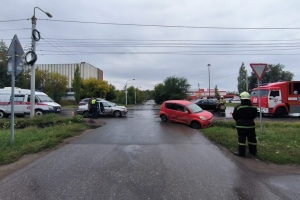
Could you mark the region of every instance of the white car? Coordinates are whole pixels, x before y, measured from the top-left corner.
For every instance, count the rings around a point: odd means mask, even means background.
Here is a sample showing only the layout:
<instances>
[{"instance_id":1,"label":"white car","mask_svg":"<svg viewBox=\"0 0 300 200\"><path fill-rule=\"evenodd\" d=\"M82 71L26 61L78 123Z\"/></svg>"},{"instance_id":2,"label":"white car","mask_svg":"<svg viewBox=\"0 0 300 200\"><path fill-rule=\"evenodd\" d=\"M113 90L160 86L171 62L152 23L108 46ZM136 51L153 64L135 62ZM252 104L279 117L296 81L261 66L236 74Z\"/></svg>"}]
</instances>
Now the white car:
<instances>
[{"instance_id":1,"label":"white car","mask_svg":"<svg viewBox=\"0 0 300 200\"><path fill-rule=\"evenodd\" d=\"M106 101L97 101L98 105L99 103L98 107L100 108L100 102L103 104L104 108L104 113L100 112L100 109L98 109L98 114L99 116L108 115L116 117L119 117L126 116L128 111L126 107L124 106L116 106L112 105ZM86 105L79 105L77 110L77 114L83 115L86 118L90 117L92 113L91 112L88 108L88 104L84 104Z\"/></svg>"}]
</instances>

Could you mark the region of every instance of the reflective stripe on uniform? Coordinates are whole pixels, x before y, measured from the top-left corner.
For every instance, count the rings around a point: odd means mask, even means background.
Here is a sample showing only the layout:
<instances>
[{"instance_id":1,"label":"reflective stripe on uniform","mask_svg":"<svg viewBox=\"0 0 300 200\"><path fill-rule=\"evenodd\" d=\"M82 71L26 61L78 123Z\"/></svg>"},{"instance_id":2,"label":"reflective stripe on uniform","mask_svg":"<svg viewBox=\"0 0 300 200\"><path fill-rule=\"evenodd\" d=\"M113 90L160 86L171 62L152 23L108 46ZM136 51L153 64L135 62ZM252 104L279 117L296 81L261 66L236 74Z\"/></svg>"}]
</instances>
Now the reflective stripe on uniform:
<instances>
[{"instance_id":1,"label":"reflective stripe on uniform","mask_svg":"<svg viewBox=\"0 0 300 200\"><path fill-rule=\"evenodd\" d=\"M240 106L236 109L238 110L242 108L249 108L254 107L252 108L258 109L254 106Z\"/></svg>"},{"instance_id":2,"label":"reflective stripe on uniform","mask_svg":"<svg viewBox=\"0 0 300 200\"><path fill-rule=\"evenodd\" d=\"M245 146L247 145L244 143L238 143L238 145Z\"/></svg>"},{"instance_id":3,"label":"reflective stripe on uniform","mask_svg":"<svg viewBox=\"0 0 300 200\"><path fill-rule=\"evenodd\" d=\"M248 142L248 144L255 145L257 145L257 143L254 143Z\"/></svg>"},{"instance_id":4,"label":"reflective stripe on uniform","mask_svg":"<svg viewBox=\"0 0 300 200\"><path fill-rule=\"evenodd\" d=\"M255 126L236 126L236 128L246 128L244 129L251 128L255 128Z\"/></svg>"}]
</instances>

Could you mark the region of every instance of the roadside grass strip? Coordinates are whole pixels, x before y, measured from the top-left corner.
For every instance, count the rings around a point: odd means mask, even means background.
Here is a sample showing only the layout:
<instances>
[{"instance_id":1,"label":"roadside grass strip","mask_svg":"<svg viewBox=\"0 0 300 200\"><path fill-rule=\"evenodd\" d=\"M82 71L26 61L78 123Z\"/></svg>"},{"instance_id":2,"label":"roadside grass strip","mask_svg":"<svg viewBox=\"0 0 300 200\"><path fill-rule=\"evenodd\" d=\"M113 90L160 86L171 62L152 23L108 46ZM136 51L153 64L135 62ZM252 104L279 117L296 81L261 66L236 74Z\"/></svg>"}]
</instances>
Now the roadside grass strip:
<instances>
[{"instance_id":1,"label":"roadside grass strip","mask_svg":"<svg viewBox=\"0 0 300 200\"><path fill-rule=\"evenodd\" d=\"M28 119L20 119L16 120L15 127L18 125L26 128L15 128L14 132L14 141L11 145L10 138L9 119L6 119L3 123L2 119L2 126L0 129L0 165L8 164L17 160L22 156L26 154L35 153L48 149L52 148L58 145L66 138L75 136L90 128L89 126L82 122L82 117L75 116L71 119L56 116L55 118L50 115L48 116L44 116L40 118Z\"/></svg>"},{"instance_id":2,"label":"roadside grass strip","mask_svg":"<svg viewBox=\"0 0 300 200\"><path fill-rule=\"evenodd\" d=\"M260 124L256 123L257 148L258 152L257 157L259 159L267 162L271 162L277 164L295 164L300 165L300 123L284 122L263 122L263 133L260 132ZM206 129L201 129L202 133L211 140L227 148L231 151L237 151L238 145L238 139L237 132L235 128L235 123L232 119L232 121L215 121L214 126Z\"/></svg>"},{"instance_id":3,"label":"roadside grass strip","mask_svg":"<svg viewBox=\"0 0 300 200\"><path fill-rule=\"evenodd\" d=\"M0 165L8 164L17 160L23 155L32 153L36 153L46 149L52 148L58 145L66 138L75 136L88 128L85 124L81 124L77 123L79 124L60 125L44 128L43 129L35 127L30 127L23 129L15 130L15 136L13 145L10 142L10 130L0 130Z\"/></svg>"}]
</instances>

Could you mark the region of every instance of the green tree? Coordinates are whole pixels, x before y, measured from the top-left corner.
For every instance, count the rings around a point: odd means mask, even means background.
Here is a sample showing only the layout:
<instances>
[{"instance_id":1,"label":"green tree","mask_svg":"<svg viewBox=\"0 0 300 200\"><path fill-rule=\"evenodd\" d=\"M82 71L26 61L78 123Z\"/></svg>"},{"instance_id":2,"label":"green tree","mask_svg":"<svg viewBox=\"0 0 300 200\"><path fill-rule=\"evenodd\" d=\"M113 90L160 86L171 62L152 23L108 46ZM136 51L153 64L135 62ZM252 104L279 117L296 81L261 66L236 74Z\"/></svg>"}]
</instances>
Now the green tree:
<instances>
[{"instance_id":1,"label":"green tree","mask_svg":"<svg viewBox=\"0 0 300 200\"><path fill-rule=\"evenodd\" d=\"M238 84L237 86L238 92L239 94L244 91L246 91L247 87L247 83L246 82L248 81L246 81L248 74L247 76L247 71L244 65L244 64L243 62L239 70L239 75L237 79L238 80Z\"/></svg>"},{"instance_id":2,"label":"green tree","mask_svg":"<svg viewBox=\"0 0 300 200\"><path fill-rule=\"evenodd\" d=\"M61 99L65 94L67 89L67 77L58 73L54 72L50 72L52 73L48 73L47 77L44 81L43 87L42 88L43 92L44 92L50 96L54 101L60 103Z\"/></svg>"},{"instance_id":3,"label":"green tree","mask_svg":"<svg viewBox=\"0 0 300 200\"><path fill-rule=\"evenodd\" d=\"M175 100L186 99L187 97L187 92L188 92L190 88L190 84L188 82L186 78L180 77L170 76L172 77L167 77L164 81L164 83L156 85L154 89L154 99L156 102L157 103L161 103L164 101L173 99Z\"/></svg>"},{"instance_id":4,"label":"green tree","mask_svg":"<svg viewBox=\"0 0 300 200\"><path fill-rule=\"evenodd\" d=\"M125 91L123 90L115 90L115 93L116 97L114 102L121 104L125 104Z\"/></svg>"},{"instance_id":5,"label":"green tree","mask_svg":"<svg viewBox=\"0 0 300 200\"><path fill-rule=\"evenodd\" d=\"M6 55L8 48L2 40L0 42L0 88L7 87L11 85L11 77L7 72L7 60Z\"/></svg>"},{"instance_id":6,"label":"green tree","mask_svg":"<svg viewBox=\"0 0 300 200\"><path fill-rule=\"evenodd\" d=\"M111 101L116 99L116 93L115 86L111 84L109 85L110 89L106 96L106 100Z\"/></svg>"},{"instance_id":7,"label":"green tree","mask_svg":"<svg viewBox=\"0 0 300 200\"><path fill-rule=\"evenodd\" d=\"M31 84L30 80L31 78L31 74L30 76L31 71L30 68L24 67L24 69L16 78L16 87L18 87L24 89L30 89Z\"/></svg>"},{"instance_id":8,"label":"green tree","mask_svg":"<svg viewBox=\"0 0 300 200\"><path fill-rule=\"evenodd\" d=\"M100 97L105 99L107 94L110 90L110 87L107 81L97 80L98 79L91 77L93 78L84 79L83 81L83 85L84 93L86 97L92 97L92 96L96 97Z\"/></svg>"},{"instance_id":9,"label":"green tree","mask_svg":"<svg viewBox=\"0 0 300 200\"><path fill-rule=\"evenodd\" d=\"M48 73L50 72L46 70L42 70L37 68L35 70L35 86L36 90L43 90L46 83L46 81L51 81L50 77L52 73ZM66 91L65 89L64 93ZM67 83L66 84L67 86Z\"/></svg>"},{"instance_id":10,"label":"green tree","mask_svg":"<svg viewBox=\"0 0 300 200\"><path fill-rule=\"evenodd\" d=\"M25 67L23 71L19 75L16 79L16 87L19 87L23 89L30 89L31 85L31 69L27 67ZM45 86L45 81L47 80L47 76L50 74L49 71L36 68L35 71L35 86L36 90L43 90L44 84Z\"/></svg>"},{"instance_id":11,"label":"green tree","mask_svg":"<svg viewBox=\"0 0 300 200\"><path fill-rule=\"evenodd\" d=\"M165 97L164 84L162 83L158 83L160 84L155 85L153 95L153 97L156 103L161 104L163 101L164 103Z\"/></svg>"},{"instance_id":12,"label":"green tree","mask_svg":"<svg viewBox=\"0 0 300 200\"><path fill-rule=\"evenodd\" d=\"M80 75L80 71L79 66L77 63L76 68L74 74L74 79L72 81L72 85L74 93L75 101L78 103L81 99L82 83L83 82L81 77Z\"/></svg>"},{"instance_id":13,"label":"green tree","mask_svg":"<svg viewBox=\"0 0 300 200\"><path fill-rule=\"evenodd\" d=\"M273 65L274 64L269 64L262 78L261 83L269 83L283 81L292 81L294 76L294 75L292 72L288 71L284 71L285 66L281 64ZM250 91L257 86L257 78L254 72L252 70L251 75L248 79L249 81L249 89Z\"/></svg>"},{"instance_id":14,"label":"green tree","mask_svg":"<svg viewBox=\"0 0 300 200\"><path fill-rule=\"evenodd\" d=\"M127 96L127 104L134 104L135 102L135 90L134 86L131 86L127 88L127 93L128 91Z\"/></svg>"},{"instance_id":15,"label":"green tree","mask_svg":"<svg viewBox=\"0 0 300 200\"><path fill-rule=\"evenodd\" d=\"M214 94L215 98L218 98L220 95L218 90L218 86L216 85L214 89L215 91L215 96Z\"/></svg>"}]
</instances>

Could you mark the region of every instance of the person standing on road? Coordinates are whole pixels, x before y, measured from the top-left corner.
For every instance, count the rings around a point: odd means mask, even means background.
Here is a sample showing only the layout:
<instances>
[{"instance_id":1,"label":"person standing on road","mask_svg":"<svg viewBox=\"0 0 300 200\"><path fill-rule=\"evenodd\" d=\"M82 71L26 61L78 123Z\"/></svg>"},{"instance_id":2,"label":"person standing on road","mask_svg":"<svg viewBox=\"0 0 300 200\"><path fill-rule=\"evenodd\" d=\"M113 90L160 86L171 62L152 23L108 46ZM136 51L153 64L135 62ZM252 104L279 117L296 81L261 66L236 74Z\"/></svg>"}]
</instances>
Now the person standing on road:
<instances>
[{"instance_id":1,"label":"person standing on road","mask_svg":"<svg viewBox=\"0 0 300 200\"><path fill-rule=\"evenodd\" d=\"M219 109L219 115L224 116L225 118L226 112L225 114L226 107L225 103L226 105L226 101L222 95L221 98L219 102L219 107L220 111Z\"/></svg>"},{"instance_id":2,"label":"person standing on road","mask_svg":"<svg viewBox=\"0 0 300 200\"><path fill-rule=\"evenodd\" d=\"M97 101L93 96L91 101L92 113L92 117L93 119L97 119L98 117L98 106Z\"/></svg>"},{"instance_id":3,"label":"person standing on road","mask_svg":"<svg viewBox=\"0 0 300 200\"><path fill-rule=\"evenodd\" d=\"M234 107L234 110L232 114L233 119L236 121L236 126L238 137L238 152L234 152L234 155L245 157L246 149L246 137L248 141L248 143L249 153L254 156L256 156L257 152L257 143L255 129L255 123L254 119L256 118L257 114L257 109L256 107L252 105L252 103L250 99L250 94L247 92L243 92L240 94L241 104L238 105Z\"/></svg>"}]
</instances>

